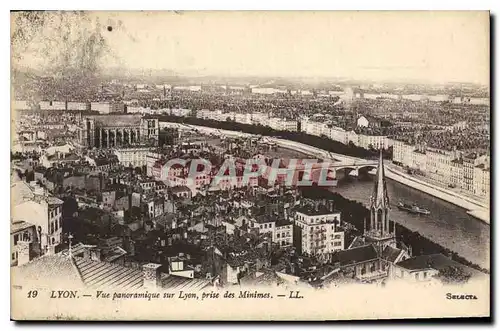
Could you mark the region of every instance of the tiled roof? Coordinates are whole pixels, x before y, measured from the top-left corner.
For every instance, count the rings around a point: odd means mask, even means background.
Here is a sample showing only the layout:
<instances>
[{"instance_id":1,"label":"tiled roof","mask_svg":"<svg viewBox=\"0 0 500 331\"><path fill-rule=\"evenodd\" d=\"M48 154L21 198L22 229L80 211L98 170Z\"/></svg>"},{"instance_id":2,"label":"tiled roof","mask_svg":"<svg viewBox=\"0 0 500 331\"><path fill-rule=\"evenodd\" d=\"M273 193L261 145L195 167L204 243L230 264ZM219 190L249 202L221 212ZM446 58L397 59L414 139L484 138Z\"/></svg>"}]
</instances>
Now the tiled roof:
<instances>
[{"instance_id":1,"label":"tiled roof","mask_svg":"<svg viewBox=\"0 0 500 331\"><path fill-rule=\"evenodd\" d=\"M336 252L333 257L333 262L340 262L340 266L345 266L375 259L378 257L375 248L371 245L363 246Z\"/></svg>"},{"instance_id":2,"label":"tiled roof","mask_svg":"<svg viewBox=\"0 0 500 331\"><path fill-rule=\"evenodd\" d=\"M363 236L357 236L357 238L356 236L351 244L350 243L349 249L358 247L363 246L367 245L366 244L365 240Z\"/></svg>"},{"instance_id":3,"label":"tiled roof","mask_svg":"<svg viewBox=\"0 0 500 331\"><path fill-rule=\"evenodd\" d=\"M173 290L194 291L200 290L210 285L210 280L194 278L192 279L171 275L166 274L162 275L161 286L165 289Z\"/></svg>"},{"instance_id":4,"label":"tiled roof","mask_svg":"<svg viewBox=\"0 0 500 331\"><path fill-rule=\"evenodd\" d=\"M49 287L69 285L83 285L82 281L79 275L75 265L71 259L57 255L46 255L21 266L12 268L11 274L14 285L20 285L23 283L31 285L35 284L42 287L44 286Z\"/></svg>"},{"instance_id":5,"label":"tiled roof","mask_svg":"<svg viewBox=\"0 0 500 331\"><path fill-rule=\"evenodd\" d=\"M189 187L185 186L176 186L171 188L171 191L173 194L178 193L185 192L189 192L192 190Z\"/></svg>"},{"instance_id":6,"label":"tiled roof","mask_svg":"<svg viewBox=\"0 0 500 331\"><path fill-rule=\"evenodd\" d=\"M284 283L284 280L278 276L274 270L268 269L263 269L254 273L250 273L246 275L241 279L241 283L245 285L252 285L256 286L261 285L275 285Z\"/></svg>"},{"instance_id":7,"label":"tiled roof","mask_svg":"<svg viewBox=\"0 0 500 331\"><path fill-rule=\"evenodd\" d=\"M34 226L34 225L28 222L20 220L16 220L12 222L11 221L10 233L12 234L26 229L30 227Z\"/></svg>"},{"instance_id":8,"label":"tiled roof","mask_svg":"<svg viewBox=\"0 0 500 331\"><path fill-rule=\"evenodd\" d=\"M338 213L338 211L330 211L326 206L319 204L318 205L318 209L316 210L314 206L307 205L301 206L300 207L296 209L296 211L304 214L310 216L328 215L331 214Z\"/></svg>"},{"instance_id":9,"label":"tiled roof","mask_svg":"<svg viewBox=\"0 0 500 331\"><path fill-rule=\"evenodd\" d=\"M386 246L383 251L381 257L386 260L390 262L394 263L398 257L401 253L402 250L397 248L394 248L390 246Z\"/></svg>"},{"instance_id":10,"label":"tiled roof","mask_svg":"<svg viewBox=\"0 0 500 331\"><path fill-rule=\"evenodd\" d=\"M98 126L107 127L135 127L140 125L141 119L141 115L122 114L118 115L114 114L112 115L100 115L88 116L88 118L94 118Z\"/></svg>"},{"instance_id":11,"label":"tiled roof","mask_svg":"<svg viewBox=\"0 0 500 331\"><path fill-rule=\"evenodd\" d=\"M409 259L397 263L397 265L408 270L422 270L431 268L437 270L441 270L447 267L452 266L461 268L466 271L473 275L478 275L482 273L474 269L470 268L455 261L449 258L442 254L431 254L429 255L424 255L413 257Z\"/></svg>"},{"instance_id":12,"label":"tiled roof","mask_svg":"<svg viewBox=\"0 0 500 331\"><path fill-rule=\"evenodd\" d=\"M79 258L77 259L73 259L84 283L90 287L110 287L124 290L127 289L136 289L143 286L143 275L141 270L128 268L121 266L121 265L104 262L93 261L89 259L83 259Z\"/></svg>"}]
</instances>

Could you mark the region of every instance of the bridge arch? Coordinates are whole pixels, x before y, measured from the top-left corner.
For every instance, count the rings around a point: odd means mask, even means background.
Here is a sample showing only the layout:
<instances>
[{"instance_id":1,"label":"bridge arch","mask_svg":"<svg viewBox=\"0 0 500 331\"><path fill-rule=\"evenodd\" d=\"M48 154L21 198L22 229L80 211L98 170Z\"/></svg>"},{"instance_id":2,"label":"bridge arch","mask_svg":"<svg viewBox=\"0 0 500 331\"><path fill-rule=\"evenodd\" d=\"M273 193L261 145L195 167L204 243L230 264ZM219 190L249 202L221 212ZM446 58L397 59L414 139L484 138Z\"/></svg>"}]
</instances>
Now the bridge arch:
<instances>
[{"instance_id":1,"label":"bridge arch","mask_svg":"<svg viewBox=\"0 0 500 331\"><path fill-rule=\"evenodd\" d=\"M367 169L369 171L373 169L377 169L379 167L376 165L362 165L364 166L360 166L359 165L358 170L365 169Z\"/></svg>"}]
</instances>

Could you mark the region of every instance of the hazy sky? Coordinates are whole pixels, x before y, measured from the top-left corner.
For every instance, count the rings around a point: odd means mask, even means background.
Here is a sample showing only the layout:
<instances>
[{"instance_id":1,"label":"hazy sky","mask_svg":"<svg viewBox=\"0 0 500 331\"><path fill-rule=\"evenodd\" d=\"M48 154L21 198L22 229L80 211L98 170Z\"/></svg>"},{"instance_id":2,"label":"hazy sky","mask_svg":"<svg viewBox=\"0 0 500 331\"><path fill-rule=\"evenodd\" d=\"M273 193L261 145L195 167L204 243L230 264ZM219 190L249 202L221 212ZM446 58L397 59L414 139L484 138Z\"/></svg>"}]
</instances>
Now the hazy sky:
<instances>
[{"instance_id":1,"label":"hazy sky","mask_svg":"<svg viewBox=\"0 0 500 331\"><path fill-rule=\"evenodd\" d=\"M102 26L102 34L110 47L114 58L106 57L100 61L105 66L123 65L130 68L167 69L182 73L191 73L226 75L261 75L343 77L359 79L388 80L410 79L437 82L460 81L489 84L489 17L487 12L183 12L179 14L163 12L149 13L125 12L100 12L95 14ZM113 27L111 33L106 29L108 25Z\"/></svg>"}]
</instances>

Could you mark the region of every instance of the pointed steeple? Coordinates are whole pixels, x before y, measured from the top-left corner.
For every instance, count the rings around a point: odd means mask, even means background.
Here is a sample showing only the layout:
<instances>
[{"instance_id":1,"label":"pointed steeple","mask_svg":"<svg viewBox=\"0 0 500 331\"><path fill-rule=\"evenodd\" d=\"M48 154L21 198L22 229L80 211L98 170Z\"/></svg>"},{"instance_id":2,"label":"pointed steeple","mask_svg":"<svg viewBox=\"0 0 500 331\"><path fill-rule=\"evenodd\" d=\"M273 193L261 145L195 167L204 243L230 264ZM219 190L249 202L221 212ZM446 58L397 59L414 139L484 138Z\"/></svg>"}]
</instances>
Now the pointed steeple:
<instances>
[{"instance_id":1,"label":"pointed steeple","mask_svg":"<svg viewBox=\"0 0 500 331\"><path fill-rule=\"evenodd\" d=\"M386 184L384 167L382 154L382 150L380 150L380 153L376 177L372 199L372 208L376 209L380 209L380 208L384 209L389 207L389 201Z\"/></svg>"},{"instance_id":2,"label":"pointed steeple","mask_svg":"<svg viewBox=\"0 0 500 331\"><path fill-rule=\"evenodd\" d=\"M385 178L384 167L382 155L382 151L381 150L378 165L377 174L375 180L373 193L371 197L370 214L370 231L378 236L384 237L388 234L390 234L389 221L389 201Z\"/></svg>"}]
</instances>

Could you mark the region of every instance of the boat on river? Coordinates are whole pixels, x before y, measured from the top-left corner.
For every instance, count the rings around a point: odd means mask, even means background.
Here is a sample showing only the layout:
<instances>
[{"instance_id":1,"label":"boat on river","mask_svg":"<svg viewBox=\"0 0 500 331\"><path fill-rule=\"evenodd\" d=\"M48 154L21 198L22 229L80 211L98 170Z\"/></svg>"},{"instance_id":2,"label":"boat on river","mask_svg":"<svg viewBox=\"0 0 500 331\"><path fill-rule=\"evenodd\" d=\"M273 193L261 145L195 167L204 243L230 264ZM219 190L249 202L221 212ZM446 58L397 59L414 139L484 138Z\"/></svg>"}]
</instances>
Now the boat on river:
<instances>
[{"instance_id":1,"label":"boat on river","mask_svg":"<svg viewBox=\"0 0 500 331\"><path fill-rule=\"evenodd\" d=\"M406 211L414 214L429 215L430 213L430 211L426 209L420 207L415 204L408 204L401 202L399 202L398 205L398 209Z\"/></svg>"}]
</instances>

